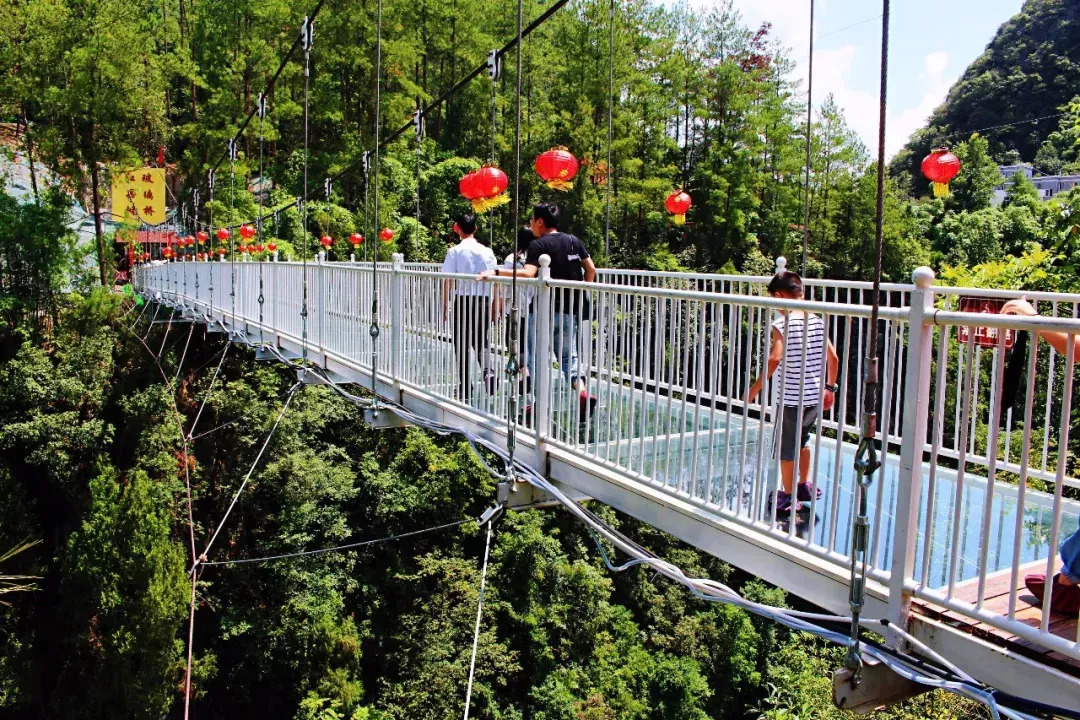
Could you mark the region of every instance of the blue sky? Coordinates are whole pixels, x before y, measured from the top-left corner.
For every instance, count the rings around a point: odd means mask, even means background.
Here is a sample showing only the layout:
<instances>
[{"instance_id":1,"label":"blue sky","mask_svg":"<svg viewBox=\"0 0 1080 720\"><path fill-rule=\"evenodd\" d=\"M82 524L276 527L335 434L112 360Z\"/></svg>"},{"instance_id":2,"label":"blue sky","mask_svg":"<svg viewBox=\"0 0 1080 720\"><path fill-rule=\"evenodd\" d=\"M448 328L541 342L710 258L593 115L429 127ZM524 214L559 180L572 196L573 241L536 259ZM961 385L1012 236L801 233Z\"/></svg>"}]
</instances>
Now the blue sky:
<instances>
[{"instance_id":1,"label":"blue sky","mask_svg":"<svg viewBox=\"0 0 1080 720\"><path fill-rule=\"evenodd\" d=\"M892 0L886 150L890 158L945 98L949 89L968 65L982 53L1000 25L1020 10L1024 0ZM814 104L832 92L852 126L863 139L872 156L876 154L880 43L880 0L815 0ZM734 7L741 12L747 25L755 28L763 22L772 22L775 37L788 48L799 65L799 74L805 81L808 59L809 0L733 0ZM719 0L690 0L696 6L710 6Z\"/></svg>"}]
</instances>

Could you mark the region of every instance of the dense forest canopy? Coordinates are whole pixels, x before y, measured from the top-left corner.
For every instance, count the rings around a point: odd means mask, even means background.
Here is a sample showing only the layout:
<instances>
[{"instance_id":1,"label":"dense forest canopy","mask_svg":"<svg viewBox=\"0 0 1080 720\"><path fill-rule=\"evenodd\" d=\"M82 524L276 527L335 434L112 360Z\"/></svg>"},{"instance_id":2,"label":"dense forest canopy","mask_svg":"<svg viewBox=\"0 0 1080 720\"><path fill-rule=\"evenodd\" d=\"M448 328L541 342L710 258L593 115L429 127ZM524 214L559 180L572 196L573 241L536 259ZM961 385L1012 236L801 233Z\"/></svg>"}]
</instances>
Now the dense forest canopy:
<instances>
[{"instance_id":1,"label":"dense forest canopy","mask_svg":"<svg viewBox=\"0 0 1080 720\"><path fill-rule=\"evenodd\" d=\"M573 0L536 29L524 42L522 74L522 206L551 197L564 203L569 225L605 264L650 268L767 271L776 255L801 256L804 217L805 97L786 52L767 25L750 29L727 0L701 10L630 0L614 3L613 46L609 46L608 2ZM0 104L8 118L26 123L19 150L52 168L92 211L113 167L151 161L161 148L178 182L175 200L193 229L194 191L199 189L198 223L237 224L260 214L252 188L270 186L268 205L282 207L304 190L304 52L294 51L267 96L267 119L245 122L294 43L310 4L293 0L196 3L186 0L83 3L36 0L5 6L0 55L11 71L0 77ZM426 111L426 133L419 147L411 130L387 146L381 156L379 217L374 217L373 181L365 187L360 156L374 147L376 4L328 0L318 16L311 58L308 191L343 170L330 199L310 204L306 228L293 207L265 225L287 256L317 250L317 237L331 233L342 258L353 230L371 237L383 226L398 228L396 241L378 252L402 251L413 260L438 260L445 250L452 216L466 208L455 182L482 162L495 162L513 178L515 54L504 56L504 73L494 85L484 72L439 104L433 102L515 36L516 5L510 0L385 1L382 28L381 137L401 128L419 107ZM990 203L1003 150L1044 148L1063 164L1077 160L1080 106L1053 120L971 135L966 129L1010 122L1038 102L1054 108L1070 100L1079 11L1064 0L1030 0L973 66L895 167L922 159L922 146L947 134L965 165L951 200L911 200L906 192L924 196L928 182L902 174L886 183L887 278L905 281L919 264L968 264L1021 253L1031 244L1052 245L1054 205L1015 208L1008 217ZM815 109L810 137L809 274L866 280L871 275L876 181L868 153L830 96ZM570 193L552 193L531 169L532 157L561 144L579 157L583 169ZM672 225L662 200L675 187L685 187L694 201L687 225ZM490 214L498 250L508 247L511 207ZM243 124L235 167L225 160L226 144ZM102 280L112 255L110 237L98 239ZM526 24L547 12L551 3L525 3ZM205 173L218 169L212 203ZM605 234L606 202L612 202L610 235ZM612 110L613 142L607 143L607 110ZM1008 84L996 76L1007 70L1016 76Z\"/></svg>"},{"instance_id":2,"label":"dense forest canopy","mask_svg":"<svg viewBox=\"0 0 1080 720\"><path fill-rule=\"evenodd\" d=\"M189 593L186 478L192 479L194 530L207 538L242 480L295 378L199 329L150 324L129 301L94 286L111 280L113 238L100 231L93 248L75 247L66 191L97 212L114 167L149 162L162 146L187 212L200 187L199 221L236 224L258 214L255 182L271 185L269 204L285 202L304 188L303 54L295 54L268 95L264 178L259 178L259 122L247 124L233 175L225 162L211 203L204 181L291 46L312 3L297 1L30 0L0 5L0 114L18 128L16 153L47 166L30 201L0 200L0 555L29 538L42 541L8 561L2 572L39 576L37 592L7 594L0 608L0 712L16 717L176 717L181 713ZM823 99L807 139L803 91L769 26L749 28L726 1L703 11L633 0L616 1L613 63L609 64L607 1L574 0L526 39L522 77L522 205L556 197L601 265L769 273L774 255L800 256L805 149L811 143L809 274L868 280L873 261L876 172L833 98ZM641 570L610 576L583 528L559 512L508 514L496 531L473 703L474 718L566 720L842 717L829 703L829 675L841 652L728 607L704 604ZM471 521L444 533L280 563L205 568L198 581L193 717L443 720L461 713L484 538ZM372 432L356 409L320 387L298 390L221 541L220 558L241 558L377 538L476 516L491 502L493 483L466 444L413 431ZM988 130L950 143L964 164L948 198L928 200L923 179L886 179L885 274L896 281L928 262L945 282L1075 291L1078 230L1071 192L1042 203L1030 183L1019 178L1004 206L992 204L1000 151L1022 146ZM378 218L359 172L342 175L328 200L311 204L307 227L293 207L268 226L287 258L314 251L324 232L337 239L331 258L347 255L346 235L390 225L399 232L379 253L402 252L411 260L440 260L452 217L467 207L456 188L462 174L492 160L512 174L515 68L510 61L495 87L483 74L429 113L419 155L411 132L387 146L382 158ZM516 5L508 0L384 0L382 135L401 126L513 37ZM356 164L375 136L375 1L328 0L317 21L311 67L309 183ZM1030 79L1053 61L1069 79L1080 21L1071 3L1031 0L1001 34L1041 38L1023 62L1000 61ZM695 574L719 578L753 598L782 603L784 595L628 518L595 508L638 541ZM1080 100L1052 125L1022 126L1024 146L1075 163L1080 145ZM557 144L571 148L584 165L572 191L556 195L531 171L531 158ZM982 59L952 95L1009 121L1016 97L996 96L998 81ZM949 696L931 693L891 712L892 718L977 716L978 710ZM694 200L685 227L671 224L662 202L673 187L685 187ZM483 219L501 255L518 220L505 206ZM996 123L945 111L922 138ZM186 464L181 439L205 399L206 409ZM1037 96L1055 108L1073 96L1063 89ZM605 203L612 200L610 252L604 254ZM525 3L527 24L551 3ZM611 106L614 138L607 163L607 111ZM87 274L81 260L88 253L102 262Z\"/></svg>"}]
</instances>

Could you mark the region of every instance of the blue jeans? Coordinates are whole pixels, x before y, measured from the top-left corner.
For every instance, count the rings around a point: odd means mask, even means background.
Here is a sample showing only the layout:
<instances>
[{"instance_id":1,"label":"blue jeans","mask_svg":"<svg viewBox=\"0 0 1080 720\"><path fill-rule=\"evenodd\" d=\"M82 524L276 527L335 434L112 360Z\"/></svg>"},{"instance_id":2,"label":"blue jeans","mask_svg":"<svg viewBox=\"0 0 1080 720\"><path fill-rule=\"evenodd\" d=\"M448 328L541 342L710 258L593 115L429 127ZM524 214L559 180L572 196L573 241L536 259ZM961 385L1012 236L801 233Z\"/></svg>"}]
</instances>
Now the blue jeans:
<instances>
[{"instance_id":1,"label":"blue jeans","mask_svg":"<svg viewBox=\"0 0 1080 720\"><path fill-rule=\"evenodd\" d=\"M1060 547L1060 553L1063 564L1061 570L1062 574L1075 583L1080 584L1080 529L1079 529L1065 540Z\"/></svg>"},{"instance_id":2,"label":"blue jeans","mask_svg":"<svg viewBox=\"0 0 1080 720\"><path fill-rule=\"evenodd\" d=\"M574 313L554 312L552 343L552 349L559 361L560 369L572 387L579 378L578 345L578 315Z\"/></svg>"}]
</instances>

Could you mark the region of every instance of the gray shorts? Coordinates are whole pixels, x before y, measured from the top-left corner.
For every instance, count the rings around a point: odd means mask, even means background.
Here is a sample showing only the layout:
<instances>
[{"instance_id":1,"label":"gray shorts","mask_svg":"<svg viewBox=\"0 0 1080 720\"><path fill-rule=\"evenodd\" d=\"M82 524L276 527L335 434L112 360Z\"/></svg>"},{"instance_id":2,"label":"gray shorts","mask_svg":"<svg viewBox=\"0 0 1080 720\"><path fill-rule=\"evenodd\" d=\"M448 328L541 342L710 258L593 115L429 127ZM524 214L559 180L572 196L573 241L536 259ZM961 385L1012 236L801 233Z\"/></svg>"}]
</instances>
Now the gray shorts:
<instances>
[{"instance_id":1,"label":"gray shorts","mask_svg":"<svg viewBox=\"0 0 1080 720\"><path fill-rule=\"evenodd\" d=\"M802 429L796 427L800 408L796 406L785 406L783 410L781 431L774 434L779 443L780 460L791 461L796 460L801 448L807 444L814 430L818 417L818 406L802 406Z\"/></svg>"}]
</instances>

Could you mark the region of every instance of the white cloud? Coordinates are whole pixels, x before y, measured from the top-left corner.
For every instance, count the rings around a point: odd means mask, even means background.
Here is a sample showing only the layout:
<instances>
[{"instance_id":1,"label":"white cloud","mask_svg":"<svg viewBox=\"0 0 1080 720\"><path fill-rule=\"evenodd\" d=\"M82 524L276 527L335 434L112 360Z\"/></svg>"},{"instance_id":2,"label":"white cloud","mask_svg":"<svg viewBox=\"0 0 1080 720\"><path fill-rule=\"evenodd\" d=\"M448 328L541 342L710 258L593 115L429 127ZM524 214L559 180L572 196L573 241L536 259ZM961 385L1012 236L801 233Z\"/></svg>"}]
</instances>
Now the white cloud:
<instances>
[{"instance_id":1,"label":"white cloud","mask_svg":"<svg viewBox=\"0 0 1080 720\"><path fill-rule=\"evenodd\" d=\"M943 51L928 53L923 59L923 72L919 74L918 78L925 91L919 102L914 106L902 109L897 115L891 116L886 145L887 153L890 157L897 152L914 132L923 126L934 109L944 101L951 86L956 78L945 75L948 64L948 54Z\"/></svg>"}]
</instances>

